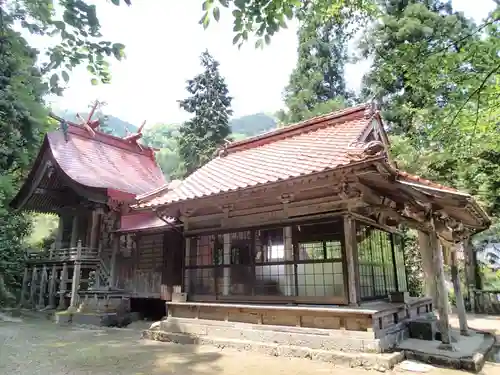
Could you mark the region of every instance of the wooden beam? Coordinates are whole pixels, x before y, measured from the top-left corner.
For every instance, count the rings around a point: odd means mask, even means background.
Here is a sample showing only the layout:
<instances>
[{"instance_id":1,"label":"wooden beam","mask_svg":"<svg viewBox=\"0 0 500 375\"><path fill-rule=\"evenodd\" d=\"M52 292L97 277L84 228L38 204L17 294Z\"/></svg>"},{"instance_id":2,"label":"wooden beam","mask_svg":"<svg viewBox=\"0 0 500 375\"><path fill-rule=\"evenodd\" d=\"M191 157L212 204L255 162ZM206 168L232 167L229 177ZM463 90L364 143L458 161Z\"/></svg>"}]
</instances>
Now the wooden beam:
<instances>
[{"instance_id":1,"label":"wooden beam","mask_svg":"<svg viewBox=\"0 0 500 375\"><path fill-rule=\"evenodd\" d=\"M344 234L345 256L345 261L347 264L348 296L350 305L357 306L360 301L360 291L359 268L359 262L357 245L356 234L356 223L354 219L347 214L344 218Z\"/></svg>"},{"instance_id":2,"label":"wooden beam","mask_svg":"<svg viewBox=\"0 0 500 375\"><path fill-rule=\"evenodd\" d=\"M448 293L445 282L444 270L443 253L440 242L436 233L429 233L430 245L432 251L433 269L436 286L437 308L439 315L439 319L438 323L441 336L441 344L438 349L445 350L453 350L450 331L448 302Z\"/></svg>"},{"instance_id":3,"label":"wooden beam","mask_svg":"<svg viewBox=\"0 0 500 375\"><path fill-rule=\"evenodd\" d=\"M463 294L461 289L461 285L457 260L457 250L455 246L453 249L450 249L451 263L451 277L454 289L455 296L460 329L460 334L464 336L468 336L469 334L467 322L467 319Z\"/></svg>"}]
</instances>

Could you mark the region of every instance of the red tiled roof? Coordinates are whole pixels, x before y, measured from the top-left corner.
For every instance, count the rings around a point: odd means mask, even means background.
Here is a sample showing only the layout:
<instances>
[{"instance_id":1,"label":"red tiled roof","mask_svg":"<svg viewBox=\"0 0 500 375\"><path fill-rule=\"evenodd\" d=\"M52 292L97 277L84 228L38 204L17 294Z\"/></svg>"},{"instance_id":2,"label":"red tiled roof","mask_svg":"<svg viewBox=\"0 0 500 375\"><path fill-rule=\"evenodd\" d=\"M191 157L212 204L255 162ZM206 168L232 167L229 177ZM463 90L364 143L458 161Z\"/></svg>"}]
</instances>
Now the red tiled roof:
<instances>
[{"instance_id":1,"label":"red tiled roof","mask_svg":"<svg viewBox=\"0 0 500 375\"><path fill-rule=\"evenodd\" d=\"M406 172L397 169L397 173L400 178L398 178L402 181L405 181L413 183L417 183L423 185L427 187L443 190L451 192L460 192L457 189L436 183L432 181L423 178L419 176L410 174Z\"/></svg>"},{"instance_id":2,"label":"red tiled roof","mask_svg":"<svg viewBox=\"0 0 500 375\"><path fill-rule=\"evenodd\" d=\"M335 168L351 163L348 153L358 149L360 139L370 126L373 113L366 104L307 120L301 123L277 130L228 145L225 155L217 157L190 175L172 190L168 189L162 194L158 194L138 200L138 207L153 207L173 202L199 198L252 187Z\"/></svg>"},{"instance_id":3,"label":"red tiled roof","mask_svg":"<svg viewBox=\"0 0 500 375\"><path fill-rule=\"evenodd\" d=\"M112 189L137 195L156 189L165 184L165 179L154 158L154 150L142 145L142 150L138 145L113 136L96 131L94 138L82 127L68 125L68 141L66 142L63 132L59 130L51 132L47 134L50 149L55 160L62 170L74 181L89 187Z\"/></svg>"},{"instance_id":4,"label":"red tiled roof","mask_svg":"<svg viewBox=\"0 0 500 375\"><path fill-rule=\"evenodd\" d=\"M171 226L161 219L153 212L141 212L131 213L126 215L122 215L120 219L120 227L116 232L135 232L143 230L151 230L165 228L169 228ZM170 224L174 225L177 219L171 218L166 219Z\"/></svg>"}]
</instances>

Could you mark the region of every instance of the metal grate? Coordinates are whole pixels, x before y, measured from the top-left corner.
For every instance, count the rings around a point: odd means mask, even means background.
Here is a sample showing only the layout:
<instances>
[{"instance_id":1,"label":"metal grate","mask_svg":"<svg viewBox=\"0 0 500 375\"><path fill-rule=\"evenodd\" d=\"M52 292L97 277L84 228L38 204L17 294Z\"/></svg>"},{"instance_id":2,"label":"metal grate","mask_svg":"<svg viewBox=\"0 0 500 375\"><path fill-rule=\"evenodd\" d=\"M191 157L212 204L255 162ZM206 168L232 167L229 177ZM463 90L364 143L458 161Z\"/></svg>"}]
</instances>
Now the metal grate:
<instances>
[{"instance_id":1,"label":"metal grate","mask_svg":"<svg viewBox=\"0 0 500 375\"><path fill-rule=\"evenodd\" d=\"M374 299L386 297L389 293L397 290L401 290L399 282L399 277L394 253L395 249L393 245L392 234L383 231L357 222L357 234L361 300Z\"/></svg>"}]
</instances>

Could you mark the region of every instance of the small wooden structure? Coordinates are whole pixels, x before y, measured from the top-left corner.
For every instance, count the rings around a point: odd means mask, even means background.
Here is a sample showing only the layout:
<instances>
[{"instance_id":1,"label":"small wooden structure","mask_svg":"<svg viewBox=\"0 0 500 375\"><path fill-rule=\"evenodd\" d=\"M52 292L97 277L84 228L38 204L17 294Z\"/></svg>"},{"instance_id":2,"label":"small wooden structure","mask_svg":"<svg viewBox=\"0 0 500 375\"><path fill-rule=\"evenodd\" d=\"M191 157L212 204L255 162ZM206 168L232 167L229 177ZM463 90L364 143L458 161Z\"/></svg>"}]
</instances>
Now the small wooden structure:
<instances>
[{"instance_id":1,"label":"small wooden structure","mask_svg":"<svg viewBox=\"0 0 500 375\"><path fill-rule=\"evenodd\" d=\"M175 232L163 232L169 225L152 213L129 215L128 202L133 202L135 197L163 186L166 180L155 160L153 150L138 143L140 132L122 139L99 131L99 120L91 120L95 105L88 119L81 124L73 123L51 115L61 123L60 129L47 134L27 180L11 203L12 207L21 210L55 214L60 217L55 243L50 251L27 255L22 297L22 304L40 308L59 306L66 309L68 303L75 309L79 304L78 293L93 290L103 299L108 294L120 293L128 298L161 298L161 291L166 279L163 269L164 258L169 240L180 242L181 236Z\"/></svg>"},{"instance_id":2,"label":"small wooden structure","mask_svg":"<svg viewBox=\"0 0 500 375\"><path fill-rule=\"evenodd\" d=\"M232 143L219 150L217 157L193 173L173 189L160 190L140 197L133 209L144 212L153 210L164 217L178 217L183 224L185 241L182 290L187 294L187 302L168 302L170 318L229 321L268 325L309 327L374 332L374 338L380 339L402 320L436 308L440 315L442 339L445 346L451 344L448 326L448 298L444 283L442 247L465 241L473 234L489 226L489 218L469 195L398 170L387 154L389 145L379 113L370 105L361 105L309 120L245 140ZM400 224L419 230L429 299L390 303L387 298L393 293L407 291L403 245L399 232ZM369 307L367 301L378 301L378 305ZM389 346L380 344L383 351Z\"/></svg>"}]
</instances>

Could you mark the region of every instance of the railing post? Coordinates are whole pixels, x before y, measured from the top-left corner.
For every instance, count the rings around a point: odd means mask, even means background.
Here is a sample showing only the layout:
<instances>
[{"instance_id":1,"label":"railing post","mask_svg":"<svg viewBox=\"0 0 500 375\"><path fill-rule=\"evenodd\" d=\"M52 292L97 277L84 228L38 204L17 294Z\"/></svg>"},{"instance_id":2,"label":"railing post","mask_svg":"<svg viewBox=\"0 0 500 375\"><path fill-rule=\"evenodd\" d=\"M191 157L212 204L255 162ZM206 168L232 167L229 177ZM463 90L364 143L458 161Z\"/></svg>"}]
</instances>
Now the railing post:
<instances>
[{"instance_id":1,"label":"railing post","mask_svg":"<svg viewBox=\"0 0 500 375\"><path fill-rule=\"evenodd\" d=\"M57 275L57 268L56 264L53 264L51 272L50 280L49 285L49 292L48 309L55 309L56 307L55 302Z\"/></svg>"},{"instance_id":2,"label":"railing post","mask_svg":"<svg viewBox=\"0 0 500 375\"><path fill-rule=\"evenodd\" d=\"M72 288L70 304L70 310L76 310L78 302L78 293L80 285L81 262L81 258L82 244L80 239L77 244L77 255L74 264L73 271Z\"/></svg>"},{"instance_id":3,"label":"railing post","mask_svg":"<svg viewBox=\"0 0 500 375\"><path fill-rule=\"evenodd\" d=\"M28 266L26 265L24 269L21 292L20 301L20 307L26 307L27 300L26 297L28 284L29 270Z\"/></svg>"},{"instance_id":4,"label":"railing post","mask_svg":"<svg viewBox=\"0 0 500 375\"><path fill-rule=\"evenodd\" d=\"M66 292L68 273L68 264L64 261L61 273L59 289L59 302L58 309L63 310L65 309L65 304L64 299Z\"/></svg>"},{"instance_id":5,"label":"railing post","mask_svg":"<svg viewBox=\"0 0 500 375\"><path fill-rule=\"evenodd\" d=\"M47 273L47 266L43 264L41 275L39 290L39 292L38 307L37 305L38 310L41 310L45 308L45 293L46 289Z\"/></svg>"},{"instance_id":6,"label":"railing post","mask_svg":"<svg viewBox=\"0 0 500 375\"><path fill-rule=\"evenodd\" d=\"M37 268L36 265L34 265L32 271L32 276L31 280L30 291L29 303L34 309L36 302L35 304L36 285L38 276L37 272Z\"/></svg>"}]
</instances>

